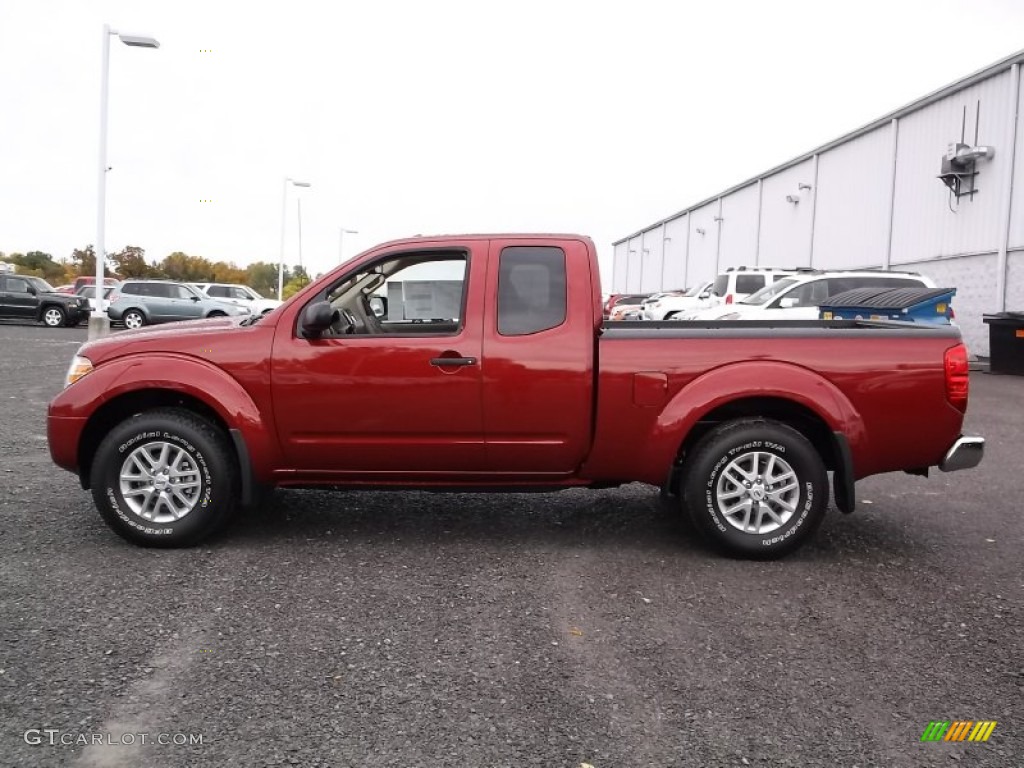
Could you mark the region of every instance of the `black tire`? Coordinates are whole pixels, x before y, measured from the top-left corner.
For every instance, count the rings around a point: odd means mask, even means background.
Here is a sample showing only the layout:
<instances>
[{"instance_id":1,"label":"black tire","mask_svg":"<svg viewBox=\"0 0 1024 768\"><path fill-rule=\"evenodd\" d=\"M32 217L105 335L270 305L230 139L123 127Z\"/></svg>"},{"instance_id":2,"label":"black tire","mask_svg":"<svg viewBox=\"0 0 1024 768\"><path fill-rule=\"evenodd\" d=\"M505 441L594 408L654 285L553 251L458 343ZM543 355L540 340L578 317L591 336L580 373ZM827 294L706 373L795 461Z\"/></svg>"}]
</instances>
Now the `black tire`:
<instances>
[{"instance_id":1,"label":"black tire","mask_svg":"<svg viewBox=\"0 0 1024 768\"><path fill-rule=\"evenodd\" d=\"M823 520L829 500L827 471L821 457L804 435L786 424L765 419L743 419L719 426L702 438L686 463L682 480L684 506L688 509L698 529L715 544L733 554L760 559L780 557L794 550L816 530ZM788 470L795 474L793 488L784 478ZM749 505L751 511L748 515L739 504ZM744 473L750 473L747 487ZM778 479L773 487L768 479Z\"/></svg>"},{"instance_id":2,"label":"black tire","mask_svg":"<svg viewBox=\"0 0 1024 768\"><path fill-rule=\"evenodd\" d=\"M144 314L140 310L134 309L129 309L122 314L122 322L126 329L133 329L133 325L136 321L138 324L134 326L136 328L141 328L147 324L147 320Z\"/></svg>"},{"instance_id":3,"label":"black tire","mask_svg":"<svg viewBox=\"0 0 1024 768\"><path fill-rule=\"evenodd\" d=\"M663 319L668 320L672 319L678 315L680 311L673 311L666 314Z\"/></svg>"},{"instance_id":4,"label":"black tire","mask_svg":"<svg viewBox=\"0 0 1024 768\"><path fill-rule=\"evenodd\" d=\"M238 481L235 462L227 438L220 429L189 411L169 408L145 412L118 425L100 443L92 464L91 479L93 499L103 519L117 534L134 543L151 547L185 547L193 545L220 529L229 519L235 507ZM165 519L170 513L164 501L148 514L160 513L151 520L138 513L125 497L120 479L123 472L138 469L137 465L128 465L129 457L138 456L142 462L148 458L137 451L148 446L151 451L163 450L165 444L169 454L176 451L180 459L178 466L187 473L183 479L187 482L193 478L199 487L188 491L193 506L178 519ZM139 493L129 495L135 504L146 489L143 482L134 486ZM172 479L157 479L166 486ZM174 501L180 504L184 501L180 495Z\"/></svg>"},{"instance_id":5,"label":"black tire","mask_svg":"<svg viewBox=\"0 0 1024 768\"><path fill-rule=\"evenodd\" d=\"M215 310L210 312L207 316L209 318L220 317L224 317L227 315L224 312Z\"/></svg>"},{"instance_id":6,"label":"black tire","mask_svg":"<svg viewBox=\"0 0 1024 768\"><path fill-rule=\"evenodd\" d=\"M55 305L48 305L42 308L40 317L43 323L48 327L55 328L64 326L67 322L67 312L62 308Z\"/></svg>"}]
</instances>

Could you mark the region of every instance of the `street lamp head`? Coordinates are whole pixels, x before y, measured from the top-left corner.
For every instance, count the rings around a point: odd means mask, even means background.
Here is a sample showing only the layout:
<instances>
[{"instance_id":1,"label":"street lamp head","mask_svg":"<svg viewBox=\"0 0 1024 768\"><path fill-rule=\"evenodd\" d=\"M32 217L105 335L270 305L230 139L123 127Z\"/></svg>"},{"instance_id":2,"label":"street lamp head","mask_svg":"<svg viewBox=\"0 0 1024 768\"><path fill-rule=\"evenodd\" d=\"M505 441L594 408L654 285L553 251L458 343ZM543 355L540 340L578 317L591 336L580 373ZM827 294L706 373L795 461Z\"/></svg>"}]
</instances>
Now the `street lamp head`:
<instances>
[{"instance_id":1,"label":"street lamp head","mask_svg":"<svg viewBox=\"0 0 1024 768\"><path fill-rule=\"evenodd\" d=\"M126 45L134 47L152 48L154 49L159 48L159 42L155 39L150 37L131 35L127 35L118 33L119 39Z\"/></svg>"}]
</instances>

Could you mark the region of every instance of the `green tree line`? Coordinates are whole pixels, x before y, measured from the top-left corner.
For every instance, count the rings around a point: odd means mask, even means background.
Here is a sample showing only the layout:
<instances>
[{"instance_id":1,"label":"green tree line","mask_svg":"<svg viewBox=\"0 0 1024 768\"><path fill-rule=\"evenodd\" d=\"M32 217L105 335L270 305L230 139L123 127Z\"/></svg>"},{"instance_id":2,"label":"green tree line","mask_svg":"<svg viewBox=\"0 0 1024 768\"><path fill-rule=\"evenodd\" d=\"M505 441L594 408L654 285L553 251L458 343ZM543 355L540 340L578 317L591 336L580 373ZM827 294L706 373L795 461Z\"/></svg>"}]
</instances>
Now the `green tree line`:
<instances>
[{"instance_id":1,"label":"green tree line","mask_svg":"<svg viewBox=\"0 0 1024 768\"><path fill-rule=\"evenodd\" d=\"M216 261L175 251L156 263L147 262L144 248L129 245L117 252L108 253L105 266L107 274L123 279L154 278L170 279L188 282L215 282L248 285L265 297L276 297L278 281L278 264L260 261L241 267L232 262ZM77 277L95 275L96 259L93 245L72 250L70 257L57 260L50 254L40 251L4 254L0 251L0 261L15 265L17 273L41 277L54 285L72 283ZM303 266L286 267L284 271L284 297L288 298L311 281Z\"/></svg>"}]
</instances>

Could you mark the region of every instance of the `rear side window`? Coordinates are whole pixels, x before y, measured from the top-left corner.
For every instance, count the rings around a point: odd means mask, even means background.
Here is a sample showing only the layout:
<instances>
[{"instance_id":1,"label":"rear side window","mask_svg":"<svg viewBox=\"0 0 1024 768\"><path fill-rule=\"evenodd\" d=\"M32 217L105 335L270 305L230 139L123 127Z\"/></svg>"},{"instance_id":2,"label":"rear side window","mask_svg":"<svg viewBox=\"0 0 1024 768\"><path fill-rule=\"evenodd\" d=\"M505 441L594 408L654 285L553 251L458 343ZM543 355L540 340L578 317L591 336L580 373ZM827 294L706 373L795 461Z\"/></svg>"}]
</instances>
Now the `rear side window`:
<instances>
[{"instance_id":1,"label":"rear side window","mask_svg":"<svg viewBox=\"0 0 1024 768\"><path fill-rule=\"evenodd\" d=\"M499 259L497 322L499 335L518 336L537 333L560 326L565 322L567 302L565 253L561 249L553 247L514 246L503 249Z\"/></svg>"},{"instance_id":2,"label":"rear side window","mask_svg":"<svg viewBox=\"0 0 1024 768\"><path fill-rule=\"evenodd\" d=\"M120 293L134 295L146 295L144 289L144 284L126 283L121 288Z\"/></svg>"},{"instance_id":3,"label":"rear side window","mask_svg":"<svg viewBox=\"0 0 1024 768\"><path fill-rule=\"evenodd\" d=\"M735 292L742 294L750 294L759 290L765 286L765 276L762 274L739 274L736 278L736 285Z\"/></svg>"},{"instance_id":4,"label":"rear side window","mask_svg":"<svg viewBox=\"0 0 1024 768\"><path fill-rule=\"evenodd\" d=\"M225 286L208 286L205 293L209 296L219 298L229 296L229 288Z\"/></svg>"},{"instance_id":5,"label":"rear side window","mask_svg":"<svg viewBox=\"0 0 1024 768\"><path fill-rule=\"evenodd\" d=\"M6 291L14 293L29 293L29 286L28 281L22 278L16 278L8 277Z\"/></svg>"}]
</instances>

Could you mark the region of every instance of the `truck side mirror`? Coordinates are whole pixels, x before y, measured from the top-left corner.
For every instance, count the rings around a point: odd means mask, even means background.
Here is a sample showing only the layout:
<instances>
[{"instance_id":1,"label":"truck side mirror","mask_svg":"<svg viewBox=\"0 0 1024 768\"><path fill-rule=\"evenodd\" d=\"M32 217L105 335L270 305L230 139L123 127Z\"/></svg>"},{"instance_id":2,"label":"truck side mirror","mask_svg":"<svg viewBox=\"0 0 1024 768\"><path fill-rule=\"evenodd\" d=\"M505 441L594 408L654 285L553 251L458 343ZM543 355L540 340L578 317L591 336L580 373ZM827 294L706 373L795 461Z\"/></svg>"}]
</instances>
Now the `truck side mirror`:
<instances>
[{"instance_id":1,"label":"truck side mirror","mask_svg":"<svg viewBox=\"0 0 1024 768\"><path fill-rule=\"evenodd\" d=\"M314 338L318 337L331 326L334 310L331 304L326 301L318 301L309 305L303 310L300 327L306 337Z\"/></svg>"},{"instance_id":2,"label":"truck side mirror","mask_svg":"<svg viewBox=\"0 0 1024 768\"><path fill-rule=\"evenodd\" d=\"M375 317L382 318L386 314L385 305L383 299L379 297L371 297L369 300L369 305L371 310Z\"/></svg>"}]
</instances>

